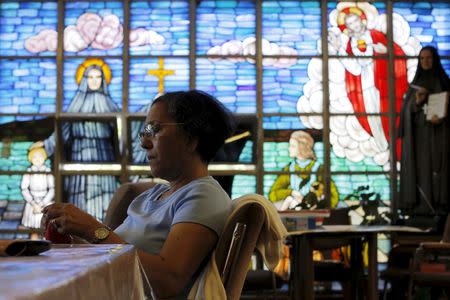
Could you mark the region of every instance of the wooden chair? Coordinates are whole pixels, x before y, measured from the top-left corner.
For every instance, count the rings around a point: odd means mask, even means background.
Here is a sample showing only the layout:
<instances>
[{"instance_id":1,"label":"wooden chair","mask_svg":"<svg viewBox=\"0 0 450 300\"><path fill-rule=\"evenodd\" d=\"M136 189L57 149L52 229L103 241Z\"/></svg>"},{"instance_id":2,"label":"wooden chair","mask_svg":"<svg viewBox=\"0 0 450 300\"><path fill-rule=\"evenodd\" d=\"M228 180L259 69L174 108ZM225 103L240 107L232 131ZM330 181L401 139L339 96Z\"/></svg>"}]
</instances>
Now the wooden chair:
<instances>
[{"instance_id":1,"label":"wooden chair","mask_svg":"<svg viewBox=\"0 0 450 300\"><path fill-rule=\"evenodd\" d=\"M388 259L387 268L380 273L380 277L384 282L383 299L405 299L412 290L412 286L414 281L410 282L412 273L414 268L413 264L416 253L423 243L426 248L422 248L421 252L435 244L439 244L439 239L445 242L450 242L450 218L447 216L444 232L440 237L430 233L425 233L419 236L415 235L414 238L405 239L393 246L389 253ZM392 284L390 290L388 288L388 283Z\"/></svg>"},{"instance_id":2,"label":"wooden chair","mask_svg":"<svg viewBox=\"0 0 450 300\"><path fill-rule=\"evenodd\" d=\"M264 208L260 205L256 203L249 203L240 207L228 221L219 239L216 249L216 263L221 275L223 284L227 295L227 299L231 300L240 298L246 275L248 271L251 258L256 246L265 218Z\"/></svg>"},{"instance_id":3,"label":"wooden chair","mask_svg":"<svg viewBox=\"0 0 450 300\"><path fill-rule=\"evenodd\" d=\"M441 242L424 242L416 249L411 266L408 287L408 299L412 299L415 287L431 287L431 299L442 299L442 293L447 300L450 295L450 214L448 214L444 232Z\"/></svg>"}]
</instances>

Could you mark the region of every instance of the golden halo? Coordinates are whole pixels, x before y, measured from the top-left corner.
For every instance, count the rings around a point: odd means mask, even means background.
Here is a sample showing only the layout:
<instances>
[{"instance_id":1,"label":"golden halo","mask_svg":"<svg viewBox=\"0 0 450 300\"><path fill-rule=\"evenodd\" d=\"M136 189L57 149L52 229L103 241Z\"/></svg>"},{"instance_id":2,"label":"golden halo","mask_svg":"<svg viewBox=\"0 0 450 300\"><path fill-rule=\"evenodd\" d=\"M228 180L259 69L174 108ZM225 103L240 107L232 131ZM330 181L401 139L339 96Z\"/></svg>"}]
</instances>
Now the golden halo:
<instances>
[{"instance_id":1,"label":"golden halo","mask_svg":"<svg viewBox=\"0 0 450 300\"><path fill-rule=\"evenodd\" d=\"M102 69L103 74L107 84L109 84L111 80L111 71L108 65L101 59L96 58L92 58L90 59L86 59L83 63L78 66L76 73L76 81L78 85L79 85L86 69L87 68L93 65L97 65L98 66Z\"/></svg>"},{"instance_id":2,"label":"golden halo","mask_svg":"<svg viewBox=\"0 0 450 300\"><path fill-rule=\"evenodd\" d=\"M349 14L353 14L359 16L364 25L368 24L367 23L367 19L366 16L364 12L361 8L354 6L350 6L352 7L347 7L341 10L338 15L337 18L337 24L341 31L345 33L347 32L347 29L345 23L345 17Z\"/></svg>"}]
</instances>

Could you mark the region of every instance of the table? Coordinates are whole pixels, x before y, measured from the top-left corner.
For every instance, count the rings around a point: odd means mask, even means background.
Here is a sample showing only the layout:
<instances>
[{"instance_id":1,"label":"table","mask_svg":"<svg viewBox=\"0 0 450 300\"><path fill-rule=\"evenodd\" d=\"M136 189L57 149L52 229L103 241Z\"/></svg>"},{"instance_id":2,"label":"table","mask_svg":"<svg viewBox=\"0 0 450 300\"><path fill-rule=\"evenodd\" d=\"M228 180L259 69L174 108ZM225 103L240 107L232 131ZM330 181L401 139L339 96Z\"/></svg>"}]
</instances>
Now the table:
<instances>
[{"instance_id":1,"label":"table","mask_svg":"<svg viewBox=\"0 0 450 300\"><path fill-rule=\"evenodd\" d=\"M72 299L144 299L143 283L140 271L136 249L131 245L106 244L96 245L82 244L84 245L53 245L52 249L37 256L19 257L0 257L0 299L31 299L35 300Z\"/></svg>"},{"instance_id":2,"label":"table","mask_svg":"<svg viewBox=\"0 0 450 300\"><path fill-rule=\"evenodd\" d=\"M351 249L352 257L352 264L361 264L362 260L362 242L367 240L368 246L368 289L365 294L369 300L378 300L378 273L377 250L377 235L380 233L388 233L407 232L416 233L425 231L418 228L403 226L393 226L389 225L377 226L343 225L328 225L312 229L289 232L289 236L292 242L291 267L292 265L290 281L292 299L301 299L303 300L314 299L314 291L313 287L314 277L314 269L312 251L312 246L314 239L321 239L329 237L347 239L352 239ZM358 294L357 287L357 276L355 276L352 286L357 293L356 299L362 298L362 295Z\"/></svg>"}]
</instances>

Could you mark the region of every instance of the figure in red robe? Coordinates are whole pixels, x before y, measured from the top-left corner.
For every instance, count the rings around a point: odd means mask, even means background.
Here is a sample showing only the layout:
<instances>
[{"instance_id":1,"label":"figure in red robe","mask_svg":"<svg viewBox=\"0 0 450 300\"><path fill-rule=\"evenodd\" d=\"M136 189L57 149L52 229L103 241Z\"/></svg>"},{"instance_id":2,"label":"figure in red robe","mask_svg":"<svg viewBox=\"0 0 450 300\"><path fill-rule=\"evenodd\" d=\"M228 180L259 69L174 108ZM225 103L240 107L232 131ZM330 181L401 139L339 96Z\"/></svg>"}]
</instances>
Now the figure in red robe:
<instances>
[{"instance_id":1,"label":"figure in red robe","mask_svg":"<svg viewBox=\"0 0 450 300\"><path fill-rule=\"evenodd\" d=\"M384 33L375 29L368 29L366 15L362 9L355 6L343 8L339 13L337 21L339 29L349 37L345 46L337 39L330 43L335 45L338 55L347 56L353 56L353 59L340 59L345 68L346 92L356 114L361 113L357 117L361 125L367 133L374 137L375 142L380 151L388 150L389 132L389 118L386 114L389 112L388 83L387 39ZM395 112L400 113L404 94L408 86L406 59L396 58L394 62L395 78ZM394 56L405 56L404 52L400 46L394 42ZM400 144L398 140L397 145L397 155L400 155ZM397 116L394 123L398 125L399 120ZM365 115L363 114L383 114L381 115Z\"/></svg>"}]
</instances>

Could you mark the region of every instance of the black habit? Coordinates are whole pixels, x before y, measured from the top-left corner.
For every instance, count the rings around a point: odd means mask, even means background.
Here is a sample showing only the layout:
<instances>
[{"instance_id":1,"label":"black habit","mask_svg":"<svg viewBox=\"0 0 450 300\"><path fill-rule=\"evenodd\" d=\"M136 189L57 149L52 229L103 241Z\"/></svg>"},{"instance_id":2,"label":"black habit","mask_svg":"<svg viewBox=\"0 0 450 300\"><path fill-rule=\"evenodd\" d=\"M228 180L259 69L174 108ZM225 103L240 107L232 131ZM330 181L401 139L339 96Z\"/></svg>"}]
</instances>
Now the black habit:
<instances>
[{"instance_id":1,"label":"black habit","mask_svg":"<svg viewBox=\"0 0 450 300\"><path fill-rule=\"evenodd\" d=\"M449 148L450 144L449 115L440 124L433 124L425 119L424 104L416 105L415 89L410 87L405 96L400 118L400 127L399 134L402 141L400 183L400 201L397 207L410 216L437 215L446 215L449 211L450 204L449 191ZM426 71L414 84L425 88L431 93L436 93L448 90L448 86L439 78L431 72Z\"/></svg>"}]
</instances>

